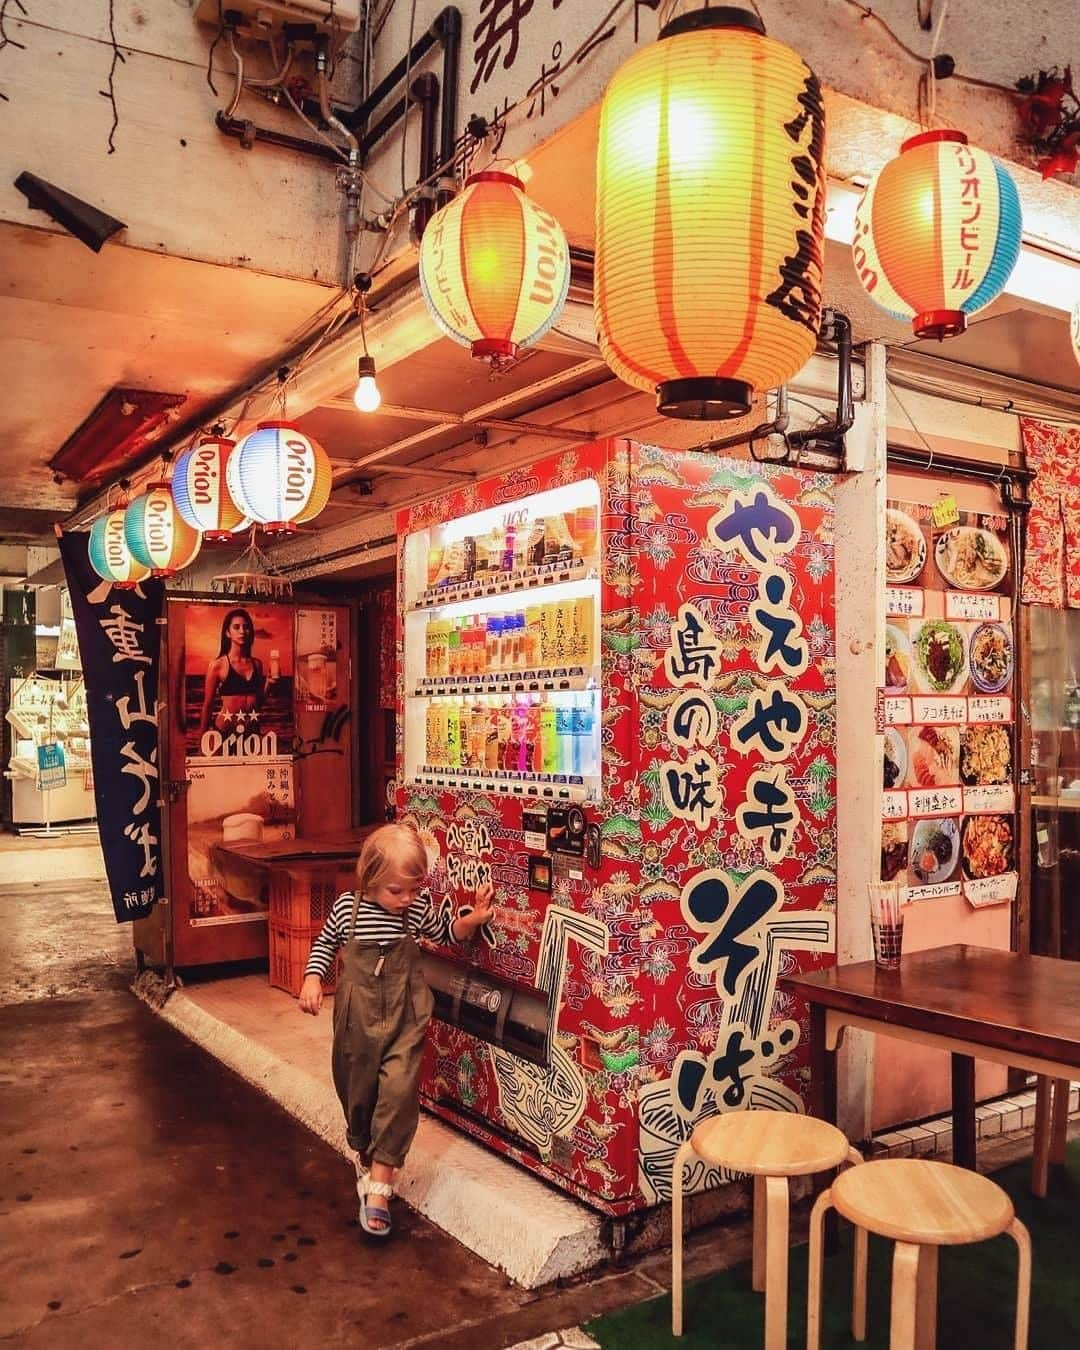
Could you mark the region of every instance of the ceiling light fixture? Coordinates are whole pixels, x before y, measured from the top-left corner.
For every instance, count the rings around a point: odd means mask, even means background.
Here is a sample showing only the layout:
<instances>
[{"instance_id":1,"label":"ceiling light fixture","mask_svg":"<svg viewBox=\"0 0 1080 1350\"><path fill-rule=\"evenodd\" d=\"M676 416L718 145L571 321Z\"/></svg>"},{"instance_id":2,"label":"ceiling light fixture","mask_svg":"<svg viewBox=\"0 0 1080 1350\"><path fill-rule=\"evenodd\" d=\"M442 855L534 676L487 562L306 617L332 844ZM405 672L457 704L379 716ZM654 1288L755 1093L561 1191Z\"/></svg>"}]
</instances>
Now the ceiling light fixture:
<instances>
[{"instance_id":1,"label":"ceiling light fixture","mask_svg":"<svg viewBox=\"0 0 1080 1350\"><path fill-rule=\"evenodd\" d=\"M353 400L358 410L365 413L374 413L381 404L381 394L376 381L376 367L374 359L366 353L358 359L358 382L354 391Z\"/></svg>"},{"instance_id":2,"label":"ceiling light fixture","mask_svg":"<svg viewBox=\"0 0 1080 1350\"><path fill-rule=\"evenodd\" d=\"M359 273L354 277L355 297L354 302L360 325L363 354L358 360L358 381L353 394L353 401L358 410L367 414L375 412L381 404L381 394L376 381L376 364L368 350L365 325L366 295L372 285L372 276L367 273Z\"/></svg>"}]
</instances>

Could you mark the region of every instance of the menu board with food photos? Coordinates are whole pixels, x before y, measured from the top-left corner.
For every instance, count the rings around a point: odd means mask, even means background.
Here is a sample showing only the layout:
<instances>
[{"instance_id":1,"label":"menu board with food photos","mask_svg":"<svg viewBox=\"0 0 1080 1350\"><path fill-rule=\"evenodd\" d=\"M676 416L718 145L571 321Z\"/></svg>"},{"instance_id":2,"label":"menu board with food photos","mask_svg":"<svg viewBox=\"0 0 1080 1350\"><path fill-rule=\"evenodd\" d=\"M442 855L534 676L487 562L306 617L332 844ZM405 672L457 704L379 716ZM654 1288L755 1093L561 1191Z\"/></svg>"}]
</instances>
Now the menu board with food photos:
<instances>
[{"instance_id":1,"label":"menu board with food photos","mask_svg":"<svg viewBox=\"0 0 1080 1350\"><path fill-rule=\"evenodd\" d=\"M889 501L886 513L886 611L885 664L881 693L884 735L881 877L901 881L913 901L963 893L973 906L1009 902L1016 894L1016 807L1012 753L1014 646L1008 518L960 511L949 498L932 505Z\"/></svg>"}]
</instances>

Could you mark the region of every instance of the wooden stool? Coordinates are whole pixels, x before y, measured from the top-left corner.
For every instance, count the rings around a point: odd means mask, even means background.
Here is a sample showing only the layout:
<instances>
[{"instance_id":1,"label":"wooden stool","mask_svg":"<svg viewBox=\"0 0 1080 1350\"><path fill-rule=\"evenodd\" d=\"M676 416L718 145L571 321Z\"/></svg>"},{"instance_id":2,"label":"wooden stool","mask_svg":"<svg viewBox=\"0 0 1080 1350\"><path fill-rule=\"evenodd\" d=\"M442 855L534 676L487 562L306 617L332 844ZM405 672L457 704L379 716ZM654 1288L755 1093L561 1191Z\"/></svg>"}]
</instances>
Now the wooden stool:
<instances>
[{"instance_id":1,"label":"wooden stool","mask_svg":"<svg viewBox=\"0 0 1080 1350\"><path fill-rule=\"evenodd\" d=\"M863 1232L867 1230L895 1241L891 1305L890 1350L928 1350L936 1344L938 1247L982 1241L1007 1231L1017 1244L1019 1259L1014 1350L1027 1350L1031 1268L1030 1235L1016 1216L1010 1198L997 1183L971 1170L928 1160L903 1158L872 1161L839 1175L831 1188L820 1195L812 1211L810 1229L807 1350L817 1350L820 1344L824 1217L831 1206ZM852 1338L862 1342L866 1336L866 1242L856 1244L852 1322Z\"/></svg>"},{"instance_id":2,"label":"wooden stool","mask_svg":"<svg viewBox=\"0 0 1080 1350\"><path fill-rule=\"evenodd\" d=\"M754 1176L752 1286L757 1291L766 1291L764 1350L785 1350L787 1343L787 1317L789 1194L788 1178L832 1170L845 1162L861 1163L862 1158L839 1129L819 1119L783 1111L753 1109L722 1114L702 1121L679 1149L674 1160L672 1194L672 1335L683 1335L683 1167L695 1155L710 1164Z\"/></svg>"},{"instance_id":3,"label":"wooden stool","mask_svg":"<svg viewBox=\"0 0 1080 1350\"><path fill-rule=\"evenodd\" d=\"M1036 1107L1032 1162L1031 1191L1037 1197L1046 1198L1050 1163L1058 1165L1064 1164L1066 1156L1068 1113L1071 1084L1069 1080L1053 1079L1039 1075L1036 1084Z\"/></svg>"}]
</instances>

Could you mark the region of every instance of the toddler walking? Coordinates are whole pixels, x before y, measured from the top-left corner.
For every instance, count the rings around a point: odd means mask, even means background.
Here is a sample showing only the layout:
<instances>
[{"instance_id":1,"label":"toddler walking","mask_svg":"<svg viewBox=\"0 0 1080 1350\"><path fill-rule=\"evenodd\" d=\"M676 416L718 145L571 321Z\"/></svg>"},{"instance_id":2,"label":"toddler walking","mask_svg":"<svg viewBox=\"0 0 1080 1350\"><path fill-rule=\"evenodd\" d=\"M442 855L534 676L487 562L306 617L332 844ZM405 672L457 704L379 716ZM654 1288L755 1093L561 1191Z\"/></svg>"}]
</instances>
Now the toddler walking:
<instances>
[{"instance_id":1,"label":"toddler walking","mask_svg":"<svg viewBox=\"0 0 1080 1350\"><path fill-rule=\"evenodd\" d=\"M427 1026L435 1002L424 977L416 935L440 942L465 940L492 916L492 886L478 888L471 911L453 919L436 911L424 886L429 870L427 855L417 830L396 823L380 827L366 838L356 866L356 891L340 894L313 946L299 996L300 1010L316 1016L323 1002L322 980L330 972L337 951L343 947L342 971L334 999L333 1079L346 1118L347 1140L356 1155L361 1227L372 1236L387 1237L392 1229L389 1208L394 1172L403 1165L417 1128L419 1112L418 1083Z\"/></svg>"}]
</instances>

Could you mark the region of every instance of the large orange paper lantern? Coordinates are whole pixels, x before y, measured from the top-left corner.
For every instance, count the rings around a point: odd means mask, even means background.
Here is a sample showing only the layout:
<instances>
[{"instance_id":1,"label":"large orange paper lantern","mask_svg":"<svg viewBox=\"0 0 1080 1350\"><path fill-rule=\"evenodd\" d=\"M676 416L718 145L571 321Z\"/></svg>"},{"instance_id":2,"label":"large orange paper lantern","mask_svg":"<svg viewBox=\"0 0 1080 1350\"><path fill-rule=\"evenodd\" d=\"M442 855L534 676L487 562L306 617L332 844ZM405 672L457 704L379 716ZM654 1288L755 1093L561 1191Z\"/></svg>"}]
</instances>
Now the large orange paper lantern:
<instances>
[{"instance_id":1,"label":"large orange paper lantern","mask_svg":"<svg viewBox=\"0 0 1080 1350\"><path fill-rule=\"evenodd\" d=\"M462 192L432 217L424 232L420 252L420 280L424 298L438 326L452 339L471 348L472 356L499 360L515 358L519 349L537 341L555 321L565 302L570 278L569 251L560 223L527 196L522 182L509 172L483 171L469 177Z\"/></svg>"},{"instance_id":2,"label":"large orange paper lantern","mask_svg":"<svg viewBox=\"0 0 1080 1350\"><path fill-rule=\"evenodd\" d=\"M125 507L118 507L95 521L90 531L89 548L89 560L96 573L119 589L131 589L150 576L150 568L134 558L125 538Z\"/></svg>"},{"instance_id":3,"label":"large orange paper lantern","mask_svg":"<svg viewBox=\"0 0 1080 1350\"><path fill-rule=\"evenodd\" d=\"M856 213L853 259L861 283L876 304L897 318L910 319L916 337L941 339L963 333L969 316L989 303L1003 290L1019 257L1022 233L1021 208L1016 188L1008 172L984 151L969 145L964 132L934 129L904 141L899 156L885 164L868 186Z\"/></svg>"},{"instance_id":4,"label":"large orange paper lantern","mask_svg":"<svg viewBox=\"0 0 1080 1350\"><path fill-rule=\"evenodd\" d=\"M175 463L171 485L173 497L180 515L194 528L201 531L205 540L212 542L227 541L250 523L232 499L226 480L226 465L236 442L224 436L206 436L180 454Z\"/></svg>"},{"instance_id":5,"label":"large orange paper lantern","mask_svg":"<svg viewBox=\"0 0 1080 1350\"><path fill-rule=\"evenodd\" d=\"M626 384L656 393L659 412L675 417L708 419L745 415L755 394L786 382L814 352L820 317L825 193L823 99L817 78L795 51L767 37L761 20L753 13L721 6L681 15L663 28L657 41L628 60L609 83L601 105L598 154L594 295L600 350L607 364Z\"/></svg>"},{"instance_id":6,"label":"large orange paper lantern","mask_svg":"<svg viewBox=\"0 0 1080 1350\"><path fill-rule=\"evenodd\" d=\"M125 539L134 559L151 569L152 576L169 576L186 568L200 552L202 535L182 518L176 507L169 482L162 481L150 484L145 492L132 500L125 511Z\"/></svg>"}]
</instances>

